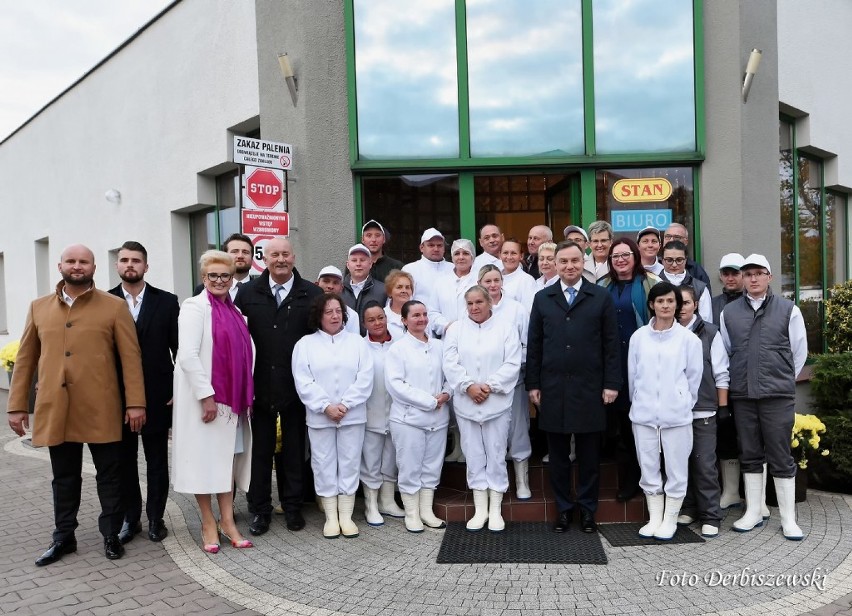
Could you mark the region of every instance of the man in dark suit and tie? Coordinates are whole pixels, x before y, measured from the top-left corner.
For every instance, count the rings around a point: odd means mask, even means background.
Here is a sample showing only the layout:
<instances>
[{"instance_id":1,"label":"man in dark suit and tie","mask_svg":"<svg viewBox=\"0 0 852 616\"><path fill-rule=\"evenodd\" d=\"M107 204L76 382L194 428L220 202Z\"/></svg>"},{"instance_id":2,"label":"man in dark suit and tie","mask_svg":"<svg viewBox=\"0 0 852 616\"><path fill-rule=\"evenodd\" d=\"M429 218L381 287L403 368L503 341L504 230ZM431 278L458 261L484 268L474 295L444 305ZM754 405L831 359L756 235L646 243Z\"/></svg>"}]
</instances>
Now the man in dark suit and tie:
<instances>
[{"instance_id":1,"label":"man in dark suit and tie","mask_svg":"<svg viewBox=\"0 0 852 616\"><path fill-rule=\"evenodd\" d=\"M234 301L239 290L242 285L250 281L250 272L253 264L254 254L254 247L250 238L246 235L239 233L233 233L226 239L222 245L222 250L231 255L234 260L235 266L235 272L231 280L231 286L229 292L232 301ZM204 285L200 283L194 288L193 295L199 295L204 289Z\"/></svg>"},{"instance_id":2,"label":"man in dark suit and tie","mask_svg":"<svg viewBox=\"0 0 852 616\"><path fill-rule=\"evenodd\" d=\"M581 530L590 533L596 530L594 516L598 505L601 434L606 426L606 406L616 399L622 383L620 364L618 329L614 304L609 292L583 279L584 254L580 246L569 240L557 245L556 264L561 283L549 286L535 295L529 326L525 383L531 401L539 407L539 427L547 434L550 458L550 477L560 516L552 529L559 533L568 531L575 505L579 506ZM579 472L576 498L571 497L572 463L569 456L574 435Z\"/></svg>"},{"instance_id":3,"label":"man in dark suit and tie","mask_svg":"<svg viewBox=\"0 0 852 616\"><path fill-rule=\"evenodd\" d=\"M148 268L146 249L139 242L127 241L119 249L116 267L122 283L108 291L125 300L135 322L138 341L141 349L144 385L148 407L147 421L141 432L143 448L147 465L147 485L146 512L149 524L147 537L152 541L160 541L168 535L163 519L169 487L168 448L168 436L172 421L173 368L178 346L178 321L179 305L176 295L153 287L143 280ZM141 529L142 498L138 473L138 435L125 424L122 438L121 481L125 515L119 538L122 543L128 543Z\"/></svg>"}]
</instances>

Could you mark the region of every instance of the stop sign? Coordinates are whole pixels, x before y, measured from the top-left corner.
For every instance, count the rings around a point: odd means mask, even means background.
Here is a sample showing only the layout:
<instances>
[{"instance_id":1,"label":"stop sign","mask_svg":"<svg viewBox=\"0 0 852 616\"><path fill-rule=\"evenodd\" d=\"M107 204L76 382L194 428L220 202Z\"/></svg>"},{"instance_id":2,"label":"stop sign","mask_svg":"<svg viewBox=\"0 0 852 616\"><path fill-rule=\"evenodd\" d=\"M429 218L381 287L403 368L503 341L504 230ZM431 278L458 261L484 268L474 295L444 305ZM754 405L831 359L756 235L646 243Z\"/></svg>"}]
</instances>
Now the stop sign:
<instances>
[{"instance_id":1,"label":"stop sign","mask_svg":"<svg viewBox=\"0 0 852 616\"><path fill-rule=\"evenodd\" d=\"M278 176L272 171L267 169L256 169L246 177L246 196L251 201L259 208L268 209L274 208L282 199L282 183Z\"/></svg>"}]
</instances>

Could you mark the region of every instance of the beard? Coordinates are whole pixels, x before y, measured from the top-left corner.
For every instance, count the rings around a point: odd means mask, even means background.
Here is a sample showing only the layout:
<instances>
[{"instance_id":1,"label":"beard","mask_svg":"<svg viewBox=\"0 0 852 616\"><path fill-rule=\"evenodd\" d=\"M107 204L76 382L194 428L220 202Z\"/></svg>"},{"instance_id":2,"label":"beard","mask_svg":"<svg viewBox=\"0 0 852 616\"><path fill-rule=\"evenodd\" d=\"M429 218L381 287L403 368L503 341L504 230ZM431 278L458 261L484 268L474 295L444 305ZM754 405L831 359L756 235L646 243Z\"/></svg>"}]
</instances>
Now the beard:
<instances>
[{"instance_id":1,"label":"beard","mask_svg":"<svg viewBox=\"0 0 852 616\"><path fill-rule=\"evenodd\" d=\"M66 285L75 286L85 286L87 287L91 285L93 280L93 274L86 275L82 275L74 277L73 278L71 274L62 272L62 278Z\"/></svg>"},{"instance_id":2,"label":"beard","mask_svg":"<svg viewBox=\"0 0 852 616\"><path fill-rule=\"evenodd\" d=\"M251 269L251 263L248 263L244 265L238 264L235 269L236 274L240 274L243 275L249 273Z\"/></svg>"},{"instance_id":3,"label":"beard","mask_svg":"<svg viewBox=\"0 0 852 616\"><path fill-rule=\"evenodd\" d=\"M134 272L125 272L119 275L121 280L125 282L133 284L138 282L143 279L144 274L138 272L132 271Z\"/></svg>"}]
</instances>

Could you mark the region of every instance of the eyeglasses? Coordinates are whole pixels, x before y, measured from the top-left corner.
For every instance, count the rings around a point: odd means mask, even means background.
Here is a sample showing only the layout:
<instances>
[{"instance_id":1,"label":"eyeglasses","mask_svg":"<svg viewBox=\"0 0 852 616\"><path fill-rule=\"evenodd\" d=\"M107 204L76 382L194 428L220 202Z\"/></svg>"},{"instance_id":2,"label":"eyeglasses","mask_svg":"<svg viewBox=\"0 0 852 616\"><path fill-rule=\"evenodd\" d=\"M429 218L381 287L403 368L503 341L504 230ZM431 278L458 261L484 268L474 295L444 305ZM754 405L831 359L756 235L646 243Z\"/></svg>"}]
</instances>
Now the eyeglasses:
<instances>
[{"instance_id":1,"label":"eyeglasses","mask_svg":"<svg viewBox=\"0 0 852 616\"><path fill-rule=\"evenodd\" d=\"M620 260L626 260L633 256L633 252L623 252L625 253L612 254L611 256L613 261Z\"/></svg>"},{"instance_id":2,"label":"eyeglasses","mask_svg":"<svg viewBox=\"0 0 852 616\"><path fill-rule=\"evenodd\" d=\"M680 241L682 241L686 239L686 237L681 235L667 234L665 234L664 237L665 240Z\"/></svg>"},{"instance_id":3,"label":"eyeglasses","mask_svg":"<svg viewBox=\"0 0 852 616\"><path fill-rule=\"evenodd\" d=\"M679 265L684 263L687 259L684 257L680 257L676 258L666 257L668 258L663 258L663 260L666 264L670 265L675 264Z\"/></svg>"},{"instance_id":4,"label":"eyeglasses","mask_svg":"<svg viewBox=\"0 0 852 616\"><path fill-rule=\"evenodd\" d=\"M762 271L750 271L746 272L743 272L743 278L749 279L754 278L759 278L763 276L768 276L770 272Z\"/></svg>"},{"instance_id":5,"label":"eyeglasses","mask_svg":"<svg viewBox=\"0 0 852 616\"><path fill-rule=\"evenodd\" d=\"M218 281L225 282L229 282L232 278L232 274L228 273L207 273L206 277L209 281L214 282Z\"/></svg>"}]
</instances>

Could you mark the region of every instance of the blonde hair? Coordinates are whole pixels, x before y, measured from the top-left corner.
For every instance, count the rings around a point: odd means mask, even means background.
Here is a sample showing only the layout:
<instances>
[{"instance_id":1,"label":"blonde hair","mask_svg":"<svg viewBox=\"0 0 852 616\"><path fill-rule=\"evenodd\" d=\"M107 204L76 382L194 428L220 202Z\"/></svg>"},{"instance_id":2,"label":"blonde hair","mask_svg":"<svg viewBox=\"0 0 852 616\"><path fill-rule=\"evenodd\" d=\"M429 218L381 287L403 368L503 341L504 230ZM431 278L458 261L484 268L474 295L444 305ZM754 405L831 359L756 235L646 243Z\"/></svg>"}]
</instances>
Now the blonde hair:
<instances>
[{"instance_id":1,"label":"blonde hair","mask_svg":"<svg viewBox=\"0 0 852 616\"><path fill-rule=\"evenodd\" d=\"M502 273L496 265L492 264L487 264L480 268L478 273L477 280L479 283L489 272L495 271L499 274L502 280Z\"/></svg>"},{"instance_id":2,"label":"blonde hair","mask_svg":"<svg viewBox=\"0 0 852 616\"><path fill-rule=\"evenodd\" d=\"M477 284L471 287L465 292L464 297L466 301L468 297L472 292L480 293L489 305L490 306L494 305L487 290L482 286Z\"/></svg>"},{"instance_id":3,"label":"blonde hair","mask_svg":"<svg viewBox=\"0 0 852 616\"><path fill-rule=\"evenodd\" d=\"M538 246L538 253L541 253L542 250L552 251L555 255L557 248L556 243L548 241L550 242L544 242Z\"/></svg>"},{"instance_id":4,"label":"blonde hair","mask_svg":"<svg viewBox=\"0 0 852 616\"><path fill-rule=\"evenodd\" d=\"M389 272L385 280L385 291L387 296L390 297L392 291L398 279L402 277L407 278L411 286L413 294L415 284L413 276L409 273L398 269L394 269Z\"/></svg>"},{"instance_id":5,"label":"blonde hair","mask_svg":"<svg viewBox=\"0 0 852 616\"><path fill-rule=\"evenodd\" d=\"M224 265L228 267L232 276L235 272L235 264L231 255L223 251L212 249L213 250L208 250L202 254L199 260L199 266L201 275L204 276L211 265Z\"/></svg>"}]
</instances>

